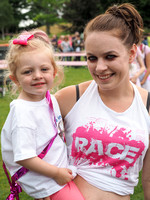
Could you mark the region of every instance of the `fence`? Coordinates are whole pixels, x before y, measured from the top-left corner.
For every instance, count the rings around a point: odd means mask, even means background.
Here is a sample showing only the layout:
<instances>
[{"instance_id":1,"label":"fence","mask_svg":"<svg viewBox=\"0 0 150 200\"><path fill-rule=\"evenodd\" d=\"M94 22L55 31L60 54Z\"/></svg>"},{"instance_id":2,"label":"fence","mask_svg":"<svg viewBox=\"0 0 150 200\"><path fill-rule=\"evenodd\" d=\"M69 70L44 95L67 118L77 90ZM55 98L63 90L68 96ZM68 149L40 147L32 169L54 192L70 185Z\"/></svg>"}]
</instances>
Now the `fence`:
<instances>
[{"instance_id":1,"label":"fence","mask_svg":"<svg viewBox=\"0 0 150 200\"><path fill-rule=\"evenodd\" d=\"M79 61L73 60L71 61L67 60L67 61L63 59L69 57L73 58L78 57L84 57L84 60L86 60L86 56L85 52L68 52L66 53L55 53L55 57L59 58L58 59L58 61L56 58L56 62L58 65L65 66L78 66L76 67L81 66L87 66L87 61L81 61L83 60Z\"/></svg>"},{"instance_id":2,"label":"fence","mask_svg":"<svg viewBox=\"0 0 150 200\"><path fill-rule=\"evenodd\" d=\"M71 61L67 61L63 59L66 57L79 57L77 56L84 57L86 60L85 56L86 58L86 56L85 52L75 53L77 52L69 52L67 53L56 53L54 54L56 58L56 62L58 65L65 66L87 66L87 61L73 61L75 60ZM7 69L7 65L4 59L0 59L0 70L3 70Z\"/></svg>"},{"instance_id":3,"label":"fence","mask_svg":"<svg viewBox=\"0 0 150 200\"><path fill-rule=\"evenodd\" d=\"M84 57L85 60L86 58L85 59L86 55L85 52L79 52L81 53L73 52L69 52L67 53L55 53L54 56L56 57L56 61L57 65L64 66L72 66L76 67L83 66L87 66L87 61L77 61L73 60L69 61L68 60L64 60L64 58L69 57L73 58L76 57L81 56L79 57ZM1 96L4 96L5 94L5 90L3 82L4 78L4 72L7 68L7 64L5 60L4 61L6 50L7 50L7 46L3 48L1 46L0 48L1 52L0 50L0 92Z\"/></svg>"}]
</instances>

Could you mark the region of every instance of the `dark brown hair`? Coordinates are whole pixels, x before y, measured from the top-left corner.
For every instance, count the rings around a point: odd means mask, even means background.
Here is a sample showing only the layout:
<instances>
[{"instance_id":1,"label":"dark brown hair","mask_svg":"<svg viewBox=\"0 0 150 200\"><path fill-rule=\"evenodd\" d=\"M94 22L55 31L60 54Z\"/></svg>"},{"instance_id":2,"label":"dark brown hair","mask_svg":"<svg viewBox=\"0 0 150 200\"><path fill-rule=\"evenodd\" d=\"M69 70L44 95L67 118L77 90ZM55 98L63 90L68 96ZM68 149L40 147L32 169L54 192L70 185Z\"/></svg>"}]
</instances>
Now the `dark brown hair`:
<instances>
[{"instance_id":1,"label":"dark brown hair","mask_svg":"<svg viewBox=\"0 0 150 200\"><path fill-rule=\"evenodd\" d=\"M127 47L131 47L134 43L137 44L140 42L142 36L143 30L143 22L142 18L138 12L134 7L133 5L128 3L123 3L125 4L118 5L114 5L108 8L104 14L99 15L90 21L85 28L84 33L84 40L86 40L87 35L92 32L95 31L113 31L113 34L122 40Z\"/></svg>"}]
</instances>

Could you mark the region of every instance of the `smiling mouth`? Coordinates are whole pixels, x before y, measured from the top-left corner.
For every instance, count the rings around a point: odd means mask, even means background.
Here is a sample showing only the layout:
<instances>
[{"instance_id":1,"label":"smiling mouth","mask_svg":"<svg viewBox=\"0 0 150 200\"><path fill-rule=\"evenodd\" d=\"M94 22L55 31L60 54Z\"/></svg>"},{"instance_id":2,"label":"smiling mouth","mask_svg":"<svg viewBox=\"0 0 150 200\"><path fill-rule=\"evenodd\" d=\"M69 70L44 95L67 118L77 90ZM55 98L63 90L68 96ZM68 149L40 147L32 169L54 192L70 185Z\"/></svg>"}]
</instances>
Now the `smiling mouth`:
<instances>
[{"instance_id":1,"label":"smiling mouth","mask_svg":"<svg viewBox=\"0 0 150 200\"><path fill-rule=\"evenodd\" d=\"M114 75L114 73L110 74L104 75L98 75L98 78L102 80L104 80L108 79Z\"/></svg>"},{"instance_id":2,"label":"smiling mouth","mask_svg":"<svg viewBox=\"0 0 150 200\"><path fill-rule=\"evenodd\" d=\"M32 86L40 86L46 84L42 82L38 83L32 84Z\"/></svg>"}]
</instances>

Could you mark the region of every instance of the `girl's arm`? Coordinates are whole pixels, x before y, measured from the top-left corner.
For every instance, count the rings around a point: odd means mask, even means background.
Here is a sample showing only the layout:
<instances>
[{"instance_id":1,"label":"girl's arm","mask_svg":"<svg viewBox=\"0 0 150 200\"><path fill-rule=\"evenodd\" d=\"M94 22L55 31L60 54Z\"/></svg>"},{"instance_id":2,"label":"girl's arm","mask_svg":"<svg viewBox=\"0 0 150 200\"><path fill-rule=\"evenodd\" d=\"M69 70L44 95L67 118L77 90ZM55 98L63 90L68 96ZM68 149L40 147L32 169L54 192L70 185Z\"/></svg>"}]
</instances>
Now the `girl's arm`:
<instances>
[{"instance_id":1,"label":"girl's arm","mask_svg":"<svg viewBox=\"0 0 150 200\"><path fill-rule=\"evenodd\" d=\"M149 148L147 152L145 157L144 162L142 173L142 182L144 194L144 200L150 200L150 145ZM149 138L149 143L150 141L150 136Z\"/></svg>"},{"instance_id":2,"label":"girl's arm","mask_svg":"<svg viewBox=\"0 0 150 200\"><path fill-rule=\"evenodd\" d=\"M69 182L73 179L72 171L70 169L64 168L58 168L57 166L51 165L38 157L32 157L34 158L25 159L27 160L23 160L16 162L20 165L23 166L28 169L35 172L51 178L55 180L59 185L63 185Z\"/></svg>"}]
</instances>

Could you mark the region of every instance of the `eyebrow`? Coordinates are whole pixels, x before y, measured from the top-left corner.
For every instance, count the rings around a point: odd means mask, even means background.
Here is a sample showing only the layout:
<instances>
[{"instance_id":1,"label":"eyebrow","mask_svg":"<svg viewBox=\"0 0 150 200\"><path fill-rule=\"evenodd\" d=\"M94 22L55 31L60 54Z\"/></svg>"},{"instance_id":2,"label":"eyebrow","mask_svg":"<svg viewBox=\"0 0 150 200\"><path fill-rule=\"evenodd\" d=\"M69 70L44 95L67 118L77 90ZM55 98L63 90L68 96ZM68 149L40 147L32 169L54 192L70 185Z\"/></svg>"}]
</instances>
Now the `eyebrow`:
<instances>
[{"instance_id":1,"label":"eyebrow","mask_svg":"<svg viewBox=\"0 0 150 200\"><path fill-rule=\"evenodd\" d=\"M90 55L94 55L92 53L88 53L87 51L86 56Z\"/></svg>"},{"instance_id":2,"label":"eyebrow","mask_svg":"<svg viewBox=\"0 0 150 200\"><path fill-rule=\"evenodd\" d=\"M104 53L103 54L103 55L114 54L114 53L117 54L117 52L112 50ZM94 56L96 55L93 53L87 52L86 55L89 56L91 55Z\"/></svg>"}]
</instances>

